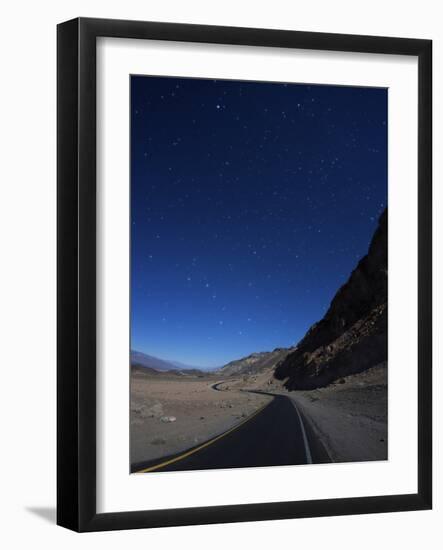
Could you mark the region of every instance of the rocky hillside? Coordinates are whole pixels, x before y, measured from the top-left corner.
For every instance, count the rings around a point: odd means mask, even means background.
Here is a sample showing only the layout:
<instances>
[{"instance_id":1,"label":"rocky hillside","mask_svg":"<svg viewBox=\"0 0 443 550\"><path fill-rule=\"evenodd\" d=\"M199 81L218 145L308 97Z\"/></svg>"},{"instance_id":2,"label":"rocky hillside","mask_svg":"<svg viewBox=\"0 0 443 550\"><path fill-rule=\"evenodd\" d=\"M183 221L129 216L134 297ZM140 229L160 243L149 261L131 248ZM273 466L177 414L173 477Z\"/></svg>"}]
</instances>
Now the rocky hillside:
<instances>
[{"instance_id":1,"label":"rocky hillside","mask_svg":"<svg viewBox=\"0 0 443 550\"><path fill-rule=\"evenodd\" d=\"M217 373L225 376L244 375L253 375L258 374L274 367L288 355L294 348L277 348L269 352L264 352L254 353L248 356L231 362L222 367Z\"/></svg>"},{"instance_id":2,"label":"rocky hillside","mask_svg":"<svg viewBox=\"0 0 443 550\"><path fill-rule=\"evenodd\" d=\"M274 375L278 380L283 380L287 389L310 389L324 386L344 376L362 371L387 360L387 210L381 216L367 255L360 261L348 280L338 291L333 299L327 312L322 320L312 326L294 350L285 357L277 366Z\"/></svg>"}]
</instances>

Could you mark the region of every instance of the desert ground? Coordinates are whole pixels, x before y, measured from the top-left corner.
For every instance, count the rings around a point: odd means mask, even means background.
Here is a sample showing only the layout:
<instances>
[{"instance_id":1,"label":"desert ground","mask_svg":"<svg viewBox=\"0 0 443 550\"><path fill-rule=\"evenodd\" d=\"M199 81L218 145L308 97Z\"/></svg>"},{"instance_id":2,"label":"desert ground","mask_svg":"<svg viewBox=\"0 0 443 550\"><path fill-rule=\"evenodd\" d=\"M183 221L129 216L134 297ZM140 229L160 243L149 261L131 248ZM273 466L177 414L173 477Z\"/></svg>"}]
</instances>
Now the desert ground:
<instances>
[{"instance_id":1,"label":"desert ground","mask_svg":"<svg viewBox=\"0 0 443 550\"><path fill-rule=\"evenodd\" d=\"M226 381L221 392L211 387L221 379L215 375L196 376L190 375L179 376L166 373L153 374L139 369L133 369L131 379L131 464L155 459L186 450L224 432L244 420L273 398L268 396L242 392L240 388L226 389Z\"/></svg>"},{"instance_id":2,"label":"desert ground","mask_svg":"<svg viewBox=\"0 0 443 550\"><path fill-rule=\"evenodd\" d=\"M386 460L388 456L388 442L387 367L382 365L367 370L358 374L348 376L326 387L308 391L292 392L298 404L327 450L331 460L335 462L379 460Z\"/></svg>"}]
</instances>

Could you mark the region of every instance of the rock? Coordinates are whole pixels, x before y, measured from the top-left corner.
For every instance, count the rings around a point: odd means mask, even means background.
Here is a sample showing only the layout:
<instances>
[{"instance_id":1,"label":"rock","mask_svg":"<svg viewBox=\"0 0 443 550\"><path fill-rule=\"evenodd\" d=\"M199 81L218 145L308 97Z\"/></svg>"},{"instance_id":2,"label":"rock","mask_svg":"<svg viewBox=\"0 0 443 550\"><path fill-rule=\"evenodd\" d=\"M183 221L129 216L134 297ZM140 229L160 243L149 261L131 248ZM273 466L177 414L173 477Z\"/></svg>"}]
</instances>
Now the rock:
<instances>
[{"instance_id":1,"label":"rock","mask_svg":"<svg viewBox=\"0 0 443 550\"><path fill-rule=\"evenodd\" d=\"M174 422L176 421L176 417L172 416L162 416L160 419L161 422L167 423Z\"/></svg>"}]
</instances>

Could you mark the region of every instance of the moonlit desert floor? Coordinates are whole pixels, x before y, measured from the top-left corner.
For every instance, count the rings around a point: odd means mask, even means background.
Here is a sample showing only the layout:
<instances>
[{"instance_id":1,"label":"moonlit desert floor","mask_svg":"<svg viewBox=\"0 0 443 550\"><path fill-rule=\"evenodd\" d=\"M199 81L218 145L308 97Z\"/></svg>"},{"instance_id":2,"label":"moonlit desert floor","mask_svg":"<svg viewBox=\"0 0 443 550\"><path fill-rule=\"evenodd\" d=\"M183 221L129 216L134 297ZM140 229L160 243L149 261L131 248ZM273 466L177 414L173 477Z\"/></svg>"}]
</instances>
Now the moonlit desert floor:
<instances>
[{"instance_id":1,"label":"moonlit desert floor","mask_svg":"<svg viewBox=\"0 0 443 550\"><path fill-rule=\"evenodd\" d=\"M242 392L238 389L229 390L229 381L220 387L226 391L216 391L210 387L220 379L213 375L203 378L162 374L145 374L139 371L133 371L131 379L131 463L153 460L188 449L213 437L241 422L269 401L271 397Z\"/></svg>"},{"instance_id":2,"label":"moonlit desert floor","mask_svg":"<svg viewBox=\"0 0 443 550\"><path fill-rule=\"evenodd\" d=\"M387 367L383 365L368 370L359 374L351 375L327 387L309 391L297 392L290 392L296 398L298 404L315 429L334 462L380 460L386 460L388 456L388 410Z\"/></svg>"}]
</instances>

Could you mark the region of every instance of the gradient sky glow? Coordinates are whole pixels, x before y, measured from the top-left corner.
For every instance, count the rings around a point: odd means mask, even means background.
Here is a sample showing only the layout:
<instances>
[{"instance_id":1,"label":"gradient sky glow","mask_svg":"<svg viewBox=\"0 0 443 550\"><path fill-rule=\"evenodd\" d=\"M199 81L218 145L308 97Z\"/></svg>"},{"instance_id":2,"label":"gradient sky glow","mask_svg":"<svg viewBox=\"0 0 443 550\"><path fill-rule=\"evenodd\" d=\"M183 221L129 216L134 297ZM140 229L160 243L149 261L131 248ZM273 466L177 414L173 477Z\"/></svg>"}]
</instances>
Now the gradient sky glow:
<instances>
[{"instance_id":1,"label":"gradient sky glow","mask_svg":"<svg viewBox=\"0 0 443 550\"><path fill-rule=\"evenodd\" d=\"M323 316L338 287L345 282L359 259L366 253L379 216L387 201L387 89L132 76L131 85L131 348L153 355L202 367L219 366L253 352L294 345L312 324Z\"/></svg>"}]
</instances>

